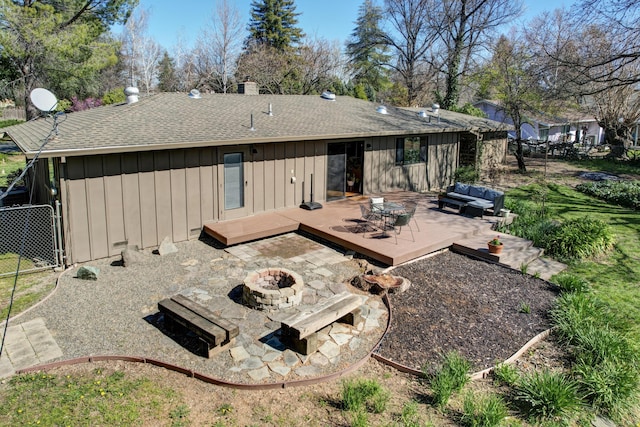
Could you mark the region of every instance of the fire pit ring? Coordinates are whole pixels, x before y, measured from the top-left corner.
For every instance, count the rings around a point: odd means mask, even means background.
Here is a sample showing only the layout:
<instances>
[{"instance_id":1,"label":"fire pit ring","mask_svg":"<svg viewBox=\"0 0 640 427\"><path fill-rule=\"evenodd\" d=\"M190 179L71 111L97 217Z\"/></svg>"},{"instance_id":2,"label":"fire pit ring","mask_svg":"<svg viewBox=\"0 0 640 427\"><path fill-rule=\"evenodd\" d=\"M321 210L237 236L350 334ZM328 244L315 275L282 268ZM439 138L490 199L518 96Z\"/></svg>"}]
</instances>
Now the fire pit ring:
<instances>
[{"instance_id":1,"label":"fire pit ring","mask_svg":"<svg viewBox=\"0 0 640 427\"><path fill-rule=\"evenodd\" d=\"M243 285L243 303L248 306L255 309L265 311L274 311L298 305L302 299L302 292L304 288L304 283L302 278L299 274L283 268L266 268L249 273L245 278Z\"/></svg>"}]
</instances>

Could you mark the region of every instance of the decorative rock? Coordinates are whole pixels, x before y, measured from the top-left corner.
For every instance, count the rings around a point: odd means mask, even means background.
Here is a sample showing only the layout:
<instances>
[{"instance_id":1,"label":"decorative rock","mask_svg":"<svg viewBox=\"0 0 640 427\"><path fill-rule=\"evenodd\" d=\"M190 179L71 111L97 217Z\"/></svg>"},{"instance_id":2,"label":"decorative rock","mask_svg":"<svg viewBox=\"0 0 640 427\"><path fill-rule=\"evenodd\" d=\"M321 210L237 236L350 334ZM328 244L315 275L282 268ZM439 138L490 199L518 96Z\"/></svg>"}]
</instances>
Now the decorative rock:
<instances>
[{"instance_id":1,"label":"decorative rock","mask_svg":"<svg viewBox=\"0 0 640 427\"><path fill-rule=\"evenodd\" d=\"M159 255L164 256L173 253L177 253L178 249L176 245L172 242L169 236L168 236L164 238L164 239L161 243L158 249L158 251Z\"/></svg>"},{"instance_id":2,"label":"decorative rock","mask_svg":"<svg viewBox=\"0 0 640 427\"><path fill-rule=\"evenodd\" d=\"M100 271L98 268L90 266L83 266L78 269L76 277L80 279L87 280L97 280Z\"/></svg>"},{"instance_id":3,"label":"decorative rock","mask_svg":"<svg viewBox=\"0 0 640 427\"><path fill-rule=\"evenodd\" d=\"M325 268L319 268L314 271L314 273L320 275L324 277L329 277L333 275L333 272Z\"/></svg>"},{"instance_id":4,"label":"decorative rock","mask_svg":"<svg viewBox=\"0 0 640 427\"><path fill-rule=\"evenodd\" d=\"M265 362L272 362L280 358L281 354L282 353L276 352L269 352L263 355L262 357L262 361Z\"/></svg>"},{"instance_id":5,"label":"decorative rock","mask_svg":"<svg viewBox=\"0 0 640 427\"><path fill-rule=\"evenodd\" d=\"M283 354L284 362L287 366L292 367L296 365L300 362L300 360L296 354L292 351L288 349L283 352Z\"/></svg>"},{"instance_id":6,"label":"decorative rock","mask_svg":"<svg viewBox=\"0 0 640 427\"><path fill-rule=\"evenodd\" d=\"M250 355L243 346L239 346L230 349L230 354L234 361L239 362L247 359L251 356Z\"/></svg>"},{"instance_id":7,"label":"decorative rock","mask_svg":"<svg viewBox=\"0 0 640 427\"><path fill-rule=\"evenodd\" d=\"M326 286L324 282L320 280L314 280L308 283L310 287L311 287L314 289L324 289Z\"/></svg>"},{"instance_id":8,"label":"decorative rock","mask_svg":"<svg viewBox=\"0 0 640 427\"><path fill-rule=\"evenodd\" d=\"M274 372L282 376L286 376L290 373L291 369L290 367L286 366L281 362L273 362L268 364L268 367Z\"/></svg>"},{"instance_id":9,"label":"decorative rock","mask_svg":"<svg viewBox=\"0 0 640 427\"><path fill-rule=\"evenodd\" d=\"M314 353L310 358L312 364L315 365L321 366L325 366L329 364L329 362L328 358L323 355L319 353Z\"/></svg>"},{"instance_id":10,"label":"decorative rock","mask_svg":"<svg viewBox=\"0 0 640 427\"><path fill-rule=\"evenodd\" d=\"M248 346L247 351L250 355L254 356L263 357L266 352L265 348L254 344L252 344Z\"/></svg>"},{"instance_id":11,"label":"decorative rock","mask_svg":"<svg viewBox=\"0 0 640 427\"><path fill-rule=\"evenodd\" d=\"M329 285L329 289L336 294L342 293L343 292L348 291L348 289L346 285L342 283L332 283Z\"/></svg>"},{"instance_id":12,"label":"decorative rock","mask_svg":"<svg viewBox=\"0 0 640 427\"><path fill-rule=\"evenodd\" d=\"M362 340L361 339L356 337L351 340L349 344L349 349L353 351L357 350L361 345L362 344Z\"/></svg>"},{"instance_id":13,"label":"decorative rock","mask_svg":"<svg viewBox=\"0 0 640 427\"><path fill-rule=\"evenodd\" d=\"M308 366L303 366L295 370L295 373L301 377L316 376L320 375L322 373L320 369L316 366L310 365L306 365Z\"/></svg>"},{"instance_id":14,"label":"decorative rock","mask_svg":"<svg viewBox=\"0 0 640 427\"><path fill-rule=\"evenodd\" d=\"M328 358L329 359L331 359L339 355L340 351L340 347L335 343L331 341L326 341L323 345L318 348L318 351Z\"/></svg>"},{"instance_id":15,"label":"decorative rock","mask_svg":"<svg viewBox=\"0 0 640 427\"><path fill-rule=\"evenodd\" d=\"M137 245L129 246L121 252L123 267L129 267L141 263L145 260L145 256L139 249Z\"/></svg>"},{"instance_id":16,"label":"decorative rock","mask_svg":"<svg viewBox=\"0 0 640 427\"><path fill-rule=\"evenodd\" d=\"M270 376L268 367L264 366L260 368L255 370L249 371L248 374L252 379L256 381L260 381Z\"/></svg>"},{"instance_id":17,"label":"decorative rock","mask_svg":"<svg viewBox=\"0 0 640 427\"><path fill-rule=\"evenodd\" d=\"M330 333L331 338L340 346L341 346L347 343L352 337L352 335L348 334L336 334L332 333L331 335Z\"/></svg>"},{"instance_id":18,"label":"decorative rock","mask_svg":"<svg viewBox=\"0 0 640 427\"><path fill-rule=\"evenodd\" d=\"M262 361L259 357L253 356L252 356L247 359L243 360L240 366L241 368L247 370L252 369L257 369L263 366L264 365Z\"/></svg>"}]
</instances>

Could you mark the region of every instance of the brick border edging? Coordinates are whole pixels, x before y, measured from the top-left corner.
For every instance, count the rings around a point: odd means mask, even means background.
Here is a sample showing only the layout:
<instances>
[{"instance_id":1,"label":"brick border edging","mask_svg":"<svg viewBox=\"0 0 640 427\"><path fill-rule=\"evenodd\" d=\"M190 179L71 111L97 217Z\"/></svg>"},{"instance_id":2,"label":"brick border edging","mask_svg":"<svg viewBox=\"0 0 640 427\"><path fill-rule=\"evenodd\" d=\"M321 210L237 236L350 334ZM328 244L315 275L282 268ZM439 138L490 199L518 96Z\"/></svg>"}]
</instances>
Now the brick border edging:
<instances>
[{"instance_id":1,"label":"brick border edging","mask_svg":"<svg viewBox=\"0 0 640 427\"><path fill-rule=\"evenodd\" d=\"M375 351L380 345L382 341L388 332L391 324L391 306L387 295L385 294L382 299L386 306L389 314L386 327L382 335L366 356L344 369L330 374L307 379L299 380L257 384L248 384L231 382L206 375L196 371L156 359L137 356L116 355L90 356L81 357L34 366L16 371L15 374L20 374L43 371L63 366L68 366L83 363L90 363L102 361L121 361L141 363L146 363L180 373L207 383L236 389L253 390L267 390L300 386L312 385L342 377L356 370L362 366L373 356Z\"/></svg>"}]
</instances>

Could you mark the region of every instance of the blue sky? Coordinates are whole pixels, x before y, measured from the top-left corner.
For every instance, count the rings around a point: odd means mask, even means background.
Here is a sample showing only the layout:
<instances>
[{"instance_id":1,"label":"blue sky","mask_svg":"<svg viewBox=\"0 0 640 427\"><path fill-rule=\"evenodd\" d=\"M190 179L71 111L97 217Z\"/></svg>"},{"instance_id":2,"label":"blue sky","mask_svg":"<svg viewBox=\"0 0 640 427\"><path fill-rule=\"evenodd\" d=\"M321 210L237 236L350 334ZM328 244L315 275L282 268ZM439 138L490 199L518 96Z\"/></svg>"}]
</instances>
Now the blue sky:
<instances>
[{"instance_id":1,"label":"blue sky","mask_svg":"<svg viewBox=\"0 0 640 427\"><path fill-rule=\"evenodd\" d=\"M180 1L170 0L140 0L140 5L150 11L148 27L148 34L170 52L180 36L191 48L197 35L211 20L212 13L215 8L216 0L184 0ZM300 13L299 20L299 25L307 35L313 35L330 40L338 40L343 44L353 30L362 0L295 0L296 11ZM544 11L550 11L563 5L568 6L571 1L553 0L524 0L526 9L525 20L537 15ZM248 23L251 0L228 0L239 10L241 19L244 23Z\"/></svg>"}]
</instances>

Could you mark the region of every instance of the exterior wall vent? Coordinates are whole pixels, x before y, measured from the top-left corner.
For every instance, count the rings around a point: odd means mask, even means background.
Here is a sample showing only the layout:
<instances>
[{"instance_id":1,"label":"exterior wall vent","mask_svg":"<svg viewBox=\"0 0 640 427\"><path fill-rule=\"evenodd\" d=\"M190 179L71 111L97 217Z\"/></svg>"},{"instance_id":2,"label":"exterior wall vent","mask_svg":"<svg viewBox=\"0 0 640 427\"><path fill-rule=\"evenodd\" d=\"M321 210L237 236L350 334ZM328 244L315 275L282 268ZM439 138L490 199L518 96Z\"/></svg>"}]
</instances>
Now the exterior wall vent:
<instances>
[{"instance_id":1,"label":"exterior wall vent","mask_svg":"<svg viewBox=\"0 0 640 427\"><path fill-rule=\"evenodd\" d=\"M139 89L136 87L128 87L124 89L124 93L126 97L126 104L130 104L138 102Z\"/></svg>"},{"instance_id":2,"label":"exterior wall vent","mask_svg":"<svg viewBox=\"0 0 640 427\"><path fill-rule=\"evenodd\" d=\"M336 95L330 91L325 91L321 94L321 98L322 98L326 100L335 101L336 99Z\"/></svg>"},{"instance_id":3,"label":"exterior wall vent","mask_svg":"<svg viewBox=\"0 0 640 427\"><path fill-rule=\"evenodd\" d=\"M250 95L258 95L259 93L258 89L257 84L258 83L254 82L245 81L245 82L238 84L238 92L239 94Z\"/></svg>"},{"instance_id":4,"label":"exterior wall vent","mask_svg":"<svg viewBox=\"0 0 640 427\"><path fill-rule=\"evenodd\" d=\"M382 105L381 105L377 107L376 111L380 114L388 114L388 112L386 106Z\"/></svg>"}]
</instances>

